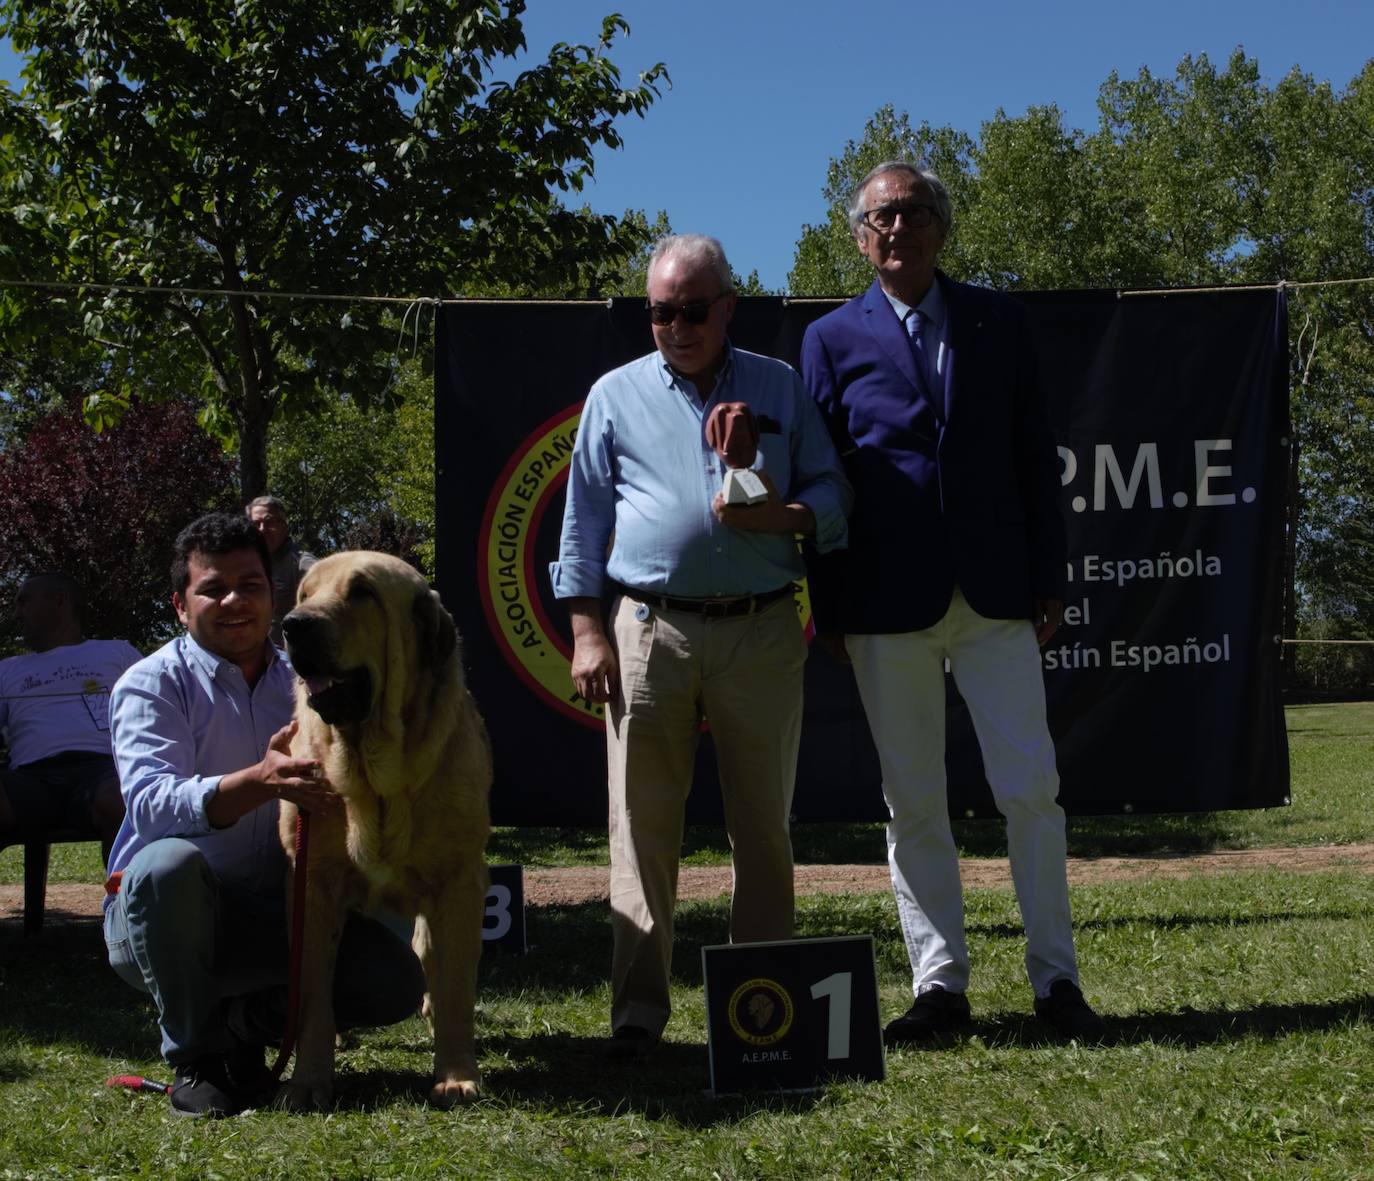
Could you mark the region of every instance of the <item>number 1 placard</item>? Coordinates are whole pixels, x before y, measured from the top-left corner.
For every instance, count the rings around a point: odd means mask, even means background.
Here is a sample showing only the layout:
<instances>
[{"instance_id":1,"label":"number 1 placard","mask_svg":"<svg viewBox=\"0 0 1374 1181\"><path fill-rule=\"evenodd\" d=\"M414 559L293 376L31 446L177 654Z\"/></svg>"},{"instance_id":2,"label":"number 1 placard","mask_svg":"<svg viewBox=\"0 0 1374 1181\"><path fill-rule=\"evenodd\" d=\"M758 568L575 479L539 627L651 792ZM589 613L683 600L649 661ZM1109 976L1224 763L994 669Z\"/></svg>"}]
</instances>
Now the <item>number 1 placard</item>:
<instances>
[{"instance_id":1,"label":"number 1 placard","mask_svg":"<svg viewBox=\"0 0 1374 1181\"><path fill-rule=\"evenodd\" d=\"M879 1019L873 937L866 935L706 947L702 950L712 1094L762 1089L806 1090L838 1077L881 1080L885 1074Z\"/></svg>"}]
</instances>

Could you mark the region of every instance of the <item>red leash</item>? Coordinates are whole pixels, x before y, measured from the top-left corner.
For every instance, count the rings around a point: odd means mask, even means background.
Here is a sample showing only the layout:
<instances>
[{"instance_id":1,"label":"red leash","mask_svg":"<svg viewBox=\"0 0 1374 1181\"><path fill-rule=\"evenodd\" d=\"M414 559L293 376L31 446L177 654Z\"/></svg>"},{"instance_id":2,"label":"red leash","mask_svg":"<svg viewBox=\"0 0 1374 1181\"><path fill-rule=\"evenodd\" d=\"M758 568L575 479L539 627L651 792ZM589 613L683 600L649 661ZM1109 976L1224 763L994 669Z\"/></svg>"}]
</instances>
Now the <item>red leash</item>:
<instances>
[{"instance_id":1,"label":"red leash","mask_svg":"<svg viewBox=\"0 0 1374 1181\"><path fill-rule=\"evenodd\" d=\"M309 812L298 809L295 839L295 858L287 1007L286 1019L278 1056L271 1070L273 1077L279 1080L294 1049L299 1023L300 995L309 834ZM105 1080L106 1087L121 1087L140 1092L171 1095L171 1084L132 1075L117 1075Z\"/></svg>"},{"instance_id":2,"label":"red leash","mask_svg":"<svg viewBox=\"0 0 1374 1181\"><path fill-rule=\"evenodd\" d=\"M295 841L295 857L287 1007L286 1019L278 1056L271 1070L274 1077L279 1080L292 1053L298 1032L305 914L308 845L309 841L309 812L298 808Z\"/></svg>"}]
</instances>

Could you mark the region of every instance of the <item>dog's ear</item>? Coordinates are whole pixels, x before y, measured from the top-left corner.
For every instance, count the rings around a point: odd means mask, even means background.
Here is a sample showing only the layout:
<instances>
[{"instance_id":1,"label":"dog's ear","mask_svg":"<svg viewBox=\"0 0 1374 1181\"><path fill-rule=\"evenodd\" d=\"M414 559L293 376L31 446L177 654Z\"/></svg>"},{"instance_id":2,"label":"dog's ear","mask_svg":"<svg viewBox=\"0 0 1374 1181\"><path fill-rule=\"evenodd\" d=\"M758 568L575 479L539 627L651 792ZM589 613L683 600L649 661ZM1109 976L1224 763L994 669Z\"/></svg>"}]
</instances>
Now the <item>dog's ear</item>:
<instances>
[{"instance_id":1,"label":"dog's ear","mask_svg":"<svg viewBox=\"0 0 1374 1181\"><path fill-rule=\"evenodd\" d=\"M427 589L416 593L412 611L416 622L418 649L422 659L429 661L436 670L442 667L453 654L457 646L457 633L452 618L442 605L437 592Z\"/></svg>"}]
</instances>

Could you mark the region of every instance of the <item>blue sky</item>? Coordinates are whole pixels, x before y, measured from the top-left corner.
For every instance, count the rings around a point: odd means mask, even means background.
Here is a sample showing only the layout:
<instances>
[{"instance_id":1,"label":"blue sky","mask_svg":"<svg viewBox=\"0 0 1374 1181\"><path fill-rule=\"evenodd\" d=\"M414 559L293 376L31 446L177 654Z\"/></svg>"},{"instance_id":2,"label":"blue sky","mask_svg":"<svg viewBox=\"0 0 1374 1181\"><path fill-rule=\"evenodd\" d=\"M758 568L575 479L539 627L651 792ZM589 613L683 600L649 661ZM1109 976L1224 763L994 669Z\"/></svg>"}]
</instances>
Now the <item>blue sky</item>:
<instances>
[{"instance_id":1,"label":"blue sky","mask_svg":"<svg viewBox=\"0 0 1374 1181\"><path fill-rule=\"evenodd\" d=\"M631 37L618 41L611 52L626 81L658 61L666 62L673 82L644 118L623 121L624 148L598 157L596 183L585 195L597 211L666 210L675 229L716 234L740 273L756 270L767 287L782 289L803 225L824 218L821 190L829 162L885 102L909 113L912 123L950 124L972 134L999 109L1019 115L1030 105L1056 103L1072 127L1094 128L1098 87L1112 70L1133 78L1142 67L1170 76L1183 56L1205 53L1220 67L1238 46L1257 60L1265 80L1273 84L1294 66L1343 89L1374 53L1374 3L1365 0L1165 0L1127 4L1104 0L1061 0L902 6L868 0L847 4L790 0L531 0L524 24L531 53L542 57L553 41L593 42L605 13L619 9L631 24ZM6 46L0 49L0 77L16 83L19 64Z\"/></svg>"}]
</instances>

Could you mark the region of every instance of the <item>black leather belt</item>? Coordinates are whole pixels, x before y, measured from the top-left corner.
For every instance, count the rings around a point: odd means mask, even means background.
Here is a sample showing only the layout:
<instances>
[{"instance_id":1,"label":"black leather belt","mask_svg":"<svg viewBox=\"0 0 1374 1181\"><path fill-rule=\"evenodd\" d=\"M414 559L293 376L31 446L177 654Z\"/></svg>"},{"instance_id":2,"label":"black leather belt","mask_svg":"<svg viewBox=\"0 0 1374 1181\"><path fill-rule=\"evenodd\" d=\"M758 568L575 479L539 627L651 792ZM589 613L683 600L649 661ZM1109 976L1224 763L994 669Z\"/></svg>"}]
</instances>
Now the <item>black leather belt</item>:
<instances>
[{"instance_id":1,"label":"black leather belt","mask_svg":"<svg viewBox=\"0 0 1374 1181\"><path fill-rule=\"evenodd\" d=\"M722 618L753 613L783 598L794 595L797 587L790 583L773 590L750 596L707 599L671 597L616 584L615 591L633 600L661 609L698 614L709 617Z\"/></svg>"}]
</instances>

